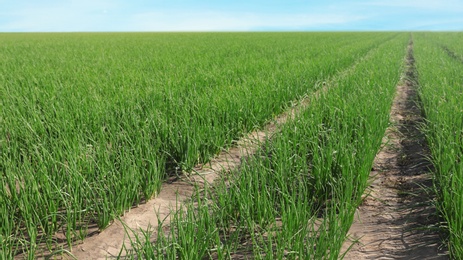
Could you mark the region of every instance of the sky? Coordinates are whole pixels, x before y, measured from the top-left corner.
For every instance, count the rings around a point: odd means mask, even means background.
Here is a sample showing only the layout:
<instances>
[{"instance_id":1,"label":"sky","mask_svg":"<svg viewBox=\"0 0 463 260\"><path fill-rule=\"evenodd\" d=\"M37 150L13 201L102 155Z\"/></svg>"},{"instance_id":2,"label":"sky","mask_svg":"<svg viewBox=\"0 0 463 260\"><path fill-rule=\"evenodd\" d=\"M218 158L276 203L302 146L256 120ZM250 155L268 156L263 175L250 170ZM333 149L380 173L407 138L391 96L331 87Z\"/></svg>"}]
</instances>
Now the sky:
<instances>
[{"instance_id":1,"label":"sky","mask_svg":"<svg viewBox=\"0 0 463 260\"><path fill-rule=\"evenodd\" d=\"M216 0L0 0L0 32L81 32L120 31L398 31L424 30L439 31L463 31L463 0L353 0L349 1L335 0Z\"/></svg>"}]
</instances>

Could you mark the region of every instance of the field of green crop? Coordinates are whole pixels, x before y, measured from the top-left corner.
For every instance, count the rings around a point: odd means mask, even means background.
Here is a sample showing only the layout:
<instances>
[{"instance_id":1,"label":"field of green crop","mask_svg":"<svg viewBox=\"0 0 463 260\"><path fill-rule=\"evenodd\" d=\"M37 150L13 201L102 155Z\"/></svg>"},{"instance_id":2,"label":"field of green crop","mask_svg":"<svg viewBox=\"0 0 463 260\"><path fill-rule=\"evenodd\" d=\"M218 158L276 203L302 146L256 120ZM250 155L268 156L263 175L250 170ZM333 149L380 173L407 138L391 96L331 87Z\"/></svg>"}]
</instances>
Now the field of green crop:
<instances>
[{"instance_id":1,"label":"field of green crop","mask_svg":"<svg viewBox=\"0 0 463 260\"><path fill-rule=\"evenodd\" d=\"M303 112L284 126L282 130L267 143L258 154L244 164L241 169L209 192L207 197L198 195L187 211L178 211L168 236L159 231L155 246L144 244L145 238L134 241L135 250L128 254L145 259L200 259L207 258L228 259L243 256L260 259L337 259L342 245L354 217L354 213L361 200L374 159L389 121L389 113L396 87L400 77L409 39L408 34L399 34L375 48L351 71L337 75L328 83L328 89ZM250 242L243 245L243 239Z\"/></svg>"},{"instance_id":2,"label":"field of green crop","mask_svg":"<svg viewBox=\"0 0 463 260\"><path fill-rule=\"evenodd\" d=\"M463 133L463 49L460 44L463 37L461 33L425 33L417 34L415 38L416 46L415 53L421 88L420 91L423 102L423 110L428 121L425 127L435 169L435 186L437 197L437 205L445 224L445 228L448 233L448 245L451 255L455 259L463 259Z\"/></svg>"},{"instance_id":3,"label":"field of green crop","mask_svg":"<svg viewBox=\"0 0 463 260\"><path fill-rule=\"evenodd\" d=\"M1 158L2 184L0 188L0 240L2 256L12 256L24 249L32 256L37 244L45 243L52 248L56 232L63 232L68 243L86 236L88 224L96 224L103 230L114 217L158 192L163 179L173 171L189 169L197 163L205 161L246 132L262 125L298 98L315 90L322 80L351 65L371 49L394 36L394 34L371 33L307 34L302 33L280 34L211 34L3 34L0 43L0 80L2 96L1 125L2 149Z\"/></svg>"},{"instance_id":4,"label":"field of green crop","mask_svg":"<svg viewBox=\"0 0 463 260\"><path fill-rule=\"evenodd\" d=\"M0 34L0 92L1 98L0 125L0 258L8 259L20 254L34 260L37 249L44 246L52 250L64 240L69 246L87 236L89 226L105 227L131 207L157 195L163 182L169 175L191 170L196 164L205 162L248 132L263 126L295 101L319 91L309 107L289 123L237 171L197 195L187 210L176 212L170 232L157 234L157 244L145 244L141 238L133 242L134 250L129 252L133 258L188 259L214 258L225 259L240 255L272 259L337 258L366 185L371 166L389 121L389 113L396 86L402 73L410 33L144 33ZM456 259L463 255L463 197L458 193L463 187L462 162L462 91L461 78L463 49L456 43L462 34L432 34L418 33L414 37L424 110L429 121L426 127L436 167L436 186L443 216L449 228L449 245ZM320 91L323 82L327 83L327 91ZM242 238L253 242L243 246Z\"/></svg>"}]
</instances>

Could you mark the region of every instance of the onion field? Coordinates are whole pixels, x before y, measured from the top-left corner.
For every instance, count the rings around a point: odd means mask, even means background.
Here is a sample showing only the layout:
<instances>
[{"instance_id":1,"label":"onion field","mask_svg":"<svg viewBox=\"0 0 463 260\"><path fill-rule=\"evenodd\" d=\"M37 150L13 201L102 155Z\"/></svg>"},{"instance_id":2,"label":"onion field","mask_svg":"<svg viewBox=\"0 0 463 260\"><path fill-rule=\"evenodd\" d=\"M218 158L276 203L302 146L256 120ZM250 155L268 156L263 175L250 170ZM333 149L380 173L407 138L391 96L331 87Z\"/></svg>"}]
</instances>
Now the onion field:
<instances>
[{"instance_id":1,"label":"onion field","mask_svg":"<svg viewBox=\"0 0 463 260\"><path fill-rule=\"evenodd\" d=\"M448 234L448 245L451 255L455 259L463 259L463 253L463 130L463 49L459 43L463 38L462 33L423 33L416 35L415 40L417 47L415 51L421 89L421 97L423 101L423 110L428 121L425 127L435 169L435 186L437 197L437 206L443 219L445 229Z\"/></svg>"},{"instance_id":2,"label":"onion field","mask_svg":"<svg viewBox=\"0 0 463 260\"><path fill-rule=\"evenodd\" d=\"M168 229L159 228L154 239L149 232L134 240L124 254L134 259L229 259L237 258L278 259L336 259L342 256L341 247L368 182L373 160L381 145L397 83L401 80L408 44L413 41L423 112L428 121L423 127L430 145L435 172L436 204L448 239L444 241L455 259L463 258L463 167L461 159L463 155L463 48L458 44L463 37L462 33L423 33L375 32L313 33L294 32L290 33L48 33L0 34L0 259L23 258L34 259L42 252L53 252L65 245L69 248L88 237L90 226L103 230L131 208L156 196L169 176L189 172L198 164L204 164L221 151L235 145L238 139L253 130L261 128L303 97L313 98L309 106L284 126L239 168L197 194L184 209L173 212L172 222Z\"/></svg>"}]
</instances>

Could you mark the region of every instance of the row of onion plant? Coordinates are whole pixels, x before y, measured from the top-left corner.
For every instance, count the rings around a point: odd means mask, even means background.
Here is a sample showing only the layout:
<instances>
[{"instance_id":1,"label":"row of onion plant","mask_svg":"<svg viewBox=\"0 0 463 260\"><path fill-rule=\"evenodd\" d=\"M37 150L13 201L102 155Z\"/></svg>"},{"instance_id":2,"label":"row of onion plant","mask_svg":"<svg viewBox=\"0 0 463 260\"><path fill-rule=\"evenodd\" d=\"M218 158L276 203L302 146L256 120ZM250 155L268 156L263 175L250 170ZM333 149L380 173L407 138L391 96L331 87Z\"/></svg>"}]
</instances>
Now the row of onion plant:
<instances>
[{"instance_id":1,"label":"row of onion plant","mask_svg":"<svg viewBox=\"0 0 463 260\"><path fill-rule=\"evenodd\" d=\"M204 162L245 133L264 124L298 98L313 91L320 81L351 65L371 49L396 35L392 33L180 33L98 33L90 34L77 33L73 34L2 34L0 41L0 87L2 107L0 111L0 172L0 258L9 258L24 251L29 258L34 258L38 247L44 245L47 250L61 243L62 237L70 246L74 240L85 238L91 225L95 225L101 230L108 226L113 219L134 205L155 195L171 169L187 170L199 162Z\"/></svg>"},{"instance_id":2,"label":"row of onion plant","mask_svg":"<svg viewBox=\"0 0 463 260\"><path fill-rule=\"evenodd\" d=\"M455 55L450 55L449 50L444 48L437 39L441 39L442 34L422 33L415 33L415 55L420 87L420 95L424 112L427 119L425 130L432 155L432 160L435 170L435 188L437 196L437 205L444 222L442 226L448 233L448 238L447 242L451 257L457 259L463 259L463 192L463 140L463 86L462 82L463 64ZM434 41L428 41L431 37ZM459 34L460 40L463 35ZM454 37L458 35L452 34Z\"/></svg>"},{"instance_id":3,"label":"row of onion plant","mask_svg":"<svg viewBox=\"0 0 463 260\"><path fill-rule=\"evenodd\" d=\"M251 258L262 259L337 259L343 255L341 248L354 217L354 213L361 200L374 159L389 121L389 114L397 83L402 72L408 39L408 34L400 34L396 38L385 42L347 73L341 73L327 83L327 91L312 99L308 108L282 127L280 131L262 146L258 153L245 160L239 169L225 176L214 184L198 191L190 204L173 213L168 232L161 222L157 229L134 233L130 249L122 250L120 256L136 259L243 259Z\"/></svg>"}]
</instances>

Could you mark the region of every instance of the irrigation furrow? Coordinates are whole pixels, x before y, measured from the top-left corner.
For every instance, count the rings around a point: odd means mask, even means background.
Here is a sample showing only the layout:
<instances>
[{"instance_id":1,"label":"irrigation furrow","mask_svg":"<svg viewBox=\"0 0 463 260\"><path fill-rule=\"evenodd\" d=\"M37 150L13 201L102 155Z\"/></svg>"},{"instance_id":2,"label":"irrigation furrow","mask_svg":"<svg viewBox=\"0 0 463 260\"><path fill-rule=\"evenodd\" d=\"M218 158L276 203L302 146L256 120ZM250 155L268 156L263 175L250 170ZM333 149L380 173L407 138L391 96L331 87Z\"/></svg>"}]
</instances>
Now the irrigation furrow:
<instances>
[{"instance_id":1,"label":"irrigation furrow","mask_svg":"<svg viewBox=\"0 0 463 260\"><path fill-rule=\"evenodd\" d=\"M448 47L444 45L441 45L441 48L445 51L448 56L456 60L461 62L462 63L463 63L463 59L462 57L458 55L459 54L455 52Z\"/></svg>"},{"instance_id":2,"label":"irrigation furrow","mask_svg":"<svg viewBox=\"0 0 463 260\"><path fill-rule=\"evenodd\" d=\"M351 66L325 81L320 83L321 87L310 96L306 96L285 112L280 115L260 130L252 132L238 141L234 147L222 152L208 164L195 166L192 173L180 173L166 182L162 187L161 192L153 199L135 208L97 235L85 239L83 243L76 246L72 249L72 254L78 259L106 259L118 256L124 246L128 247L129 240L127 236L133 231L144 230L155 230L161 222L164 227L170 223L170 215L172 211L182 206L184 201L192 197L196 189L212 183L221 173L230 171L240 166L244 158L253 155L265 141L272 137L282 125L295 116L330 87L335 81L348 76L354 71L356 66L367 59L384 43L371 49Z\"/></svg>"},{"instance_id":3,"label":"irrigation furrow","mask_svg":"<svg viewBox=\"0 0 463 260\"><path fill-rule=\"evenodd\" d=\"M349 231L348 240L344 245L343 252L348 251L343 259L448 259L440 246L440 238L437 229L437 215L435 207L432 203L433 195L431 190L432 182L430 175L431 163L427 160L429 152L424 135L419 130L423 120L418 104L417 83L413 54L413 44L411 40L406 59L406 69L401 83L397 85L396 95L390 113L391 126L386 130L382 147L375 159L373 168L370 175L371 183L367 189L363 203L358 209L353 223Z\"/></svg>"}]
</instances>

